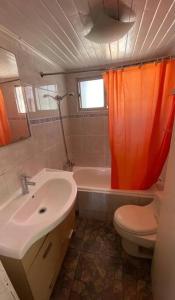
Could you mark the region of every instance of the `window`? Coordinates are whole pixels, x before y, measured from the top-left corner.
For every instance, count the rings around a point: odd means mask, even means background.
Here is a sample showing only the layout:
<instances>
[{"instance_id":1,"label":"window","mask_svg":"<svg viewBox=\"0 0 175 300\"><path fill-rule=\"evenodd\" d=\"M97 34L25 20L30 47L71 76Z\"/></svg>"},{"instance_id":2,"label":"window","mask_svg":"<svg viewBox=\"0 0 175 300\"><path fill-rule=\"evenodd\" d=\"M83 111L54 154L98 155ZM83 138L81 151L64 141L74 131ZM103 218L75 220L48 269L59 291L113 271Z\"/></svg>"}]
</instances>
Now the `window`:
<instances>
[{"instance_id":1,"label":"window","mask_svg":"<svg viewBox=\"0 0 175 300\"><path fill-rule=\"evenodd\" d=\"M23 94L22 87L20 86L16 86L15 89L15 94L16 102L18 113L26 113L26 109L25 102Z\"/></svg>"},{"instance_id":2,"label":"window","mask_svg":"<svg viewBox=\"0 0 175 300\"><path fill-rule=\"evenodd\" d=\"M94 109L105 108L104 86L104 83L102 78L92 78L94 79L80 80L78 81L79 99L80 110L81 109Z\"/></svg>"}]
</instances>

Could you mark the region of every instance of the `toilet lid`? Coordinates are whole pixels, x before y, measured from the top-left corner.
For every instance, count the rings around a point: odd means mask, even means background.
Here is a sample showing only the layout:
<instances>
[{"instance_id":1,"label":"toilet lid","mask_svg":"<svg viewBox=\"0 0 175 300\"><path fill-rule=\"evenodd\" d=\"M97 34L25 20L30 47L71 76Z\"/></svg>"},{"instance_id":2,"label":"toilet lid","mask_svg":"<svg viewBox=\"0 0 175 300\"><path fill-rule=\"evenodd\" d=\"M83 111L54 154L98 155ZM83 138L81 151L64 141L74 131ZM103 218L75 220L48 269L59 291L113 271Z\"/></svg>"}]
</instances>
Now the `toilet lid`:
<instances>
[{"instance_id":1,"label":"toilet lid","mask_svg":"<svg viewBox=\"0 0 175 300\"><path fill-rule=\"evenodd\" d=\"M156 219L155 219L152 205L142 206L130 205L126 205L117 209L114 216L114 221L120 226L124 229L130 232L132 232L136 234L144 235L151 234L155 233L157 230L157 224Z\"/></svg>"}]
</instances>

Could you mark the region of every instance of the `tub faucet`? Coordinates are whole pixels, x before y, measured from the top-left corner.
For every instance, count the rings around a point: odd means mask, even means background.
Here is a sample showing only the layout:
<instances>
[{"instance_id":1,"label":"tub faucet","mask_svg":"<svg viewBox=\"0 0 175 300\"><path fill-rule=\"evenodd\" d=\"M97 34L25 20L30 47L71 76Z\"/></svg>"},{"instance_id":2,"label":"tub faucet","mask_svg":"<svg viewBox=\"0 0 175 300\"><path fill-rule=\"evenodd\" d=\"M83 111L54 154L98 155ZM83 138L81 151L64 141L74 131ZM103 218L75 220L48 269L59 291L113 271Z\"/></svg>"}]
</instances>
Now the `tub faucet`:
<instances>
[{"instance_id":1,"label":"tub faucet","mask_svg":"<svg viewBox=\"0 0 175 300\"><path fill-rule=\"evenodd\" d=\"M72 171L73 168L75 164L70 160L68 159L63 166L63 170L68 171Z\"/></svg>"},{"instance_id":2,"label":"tub faucet","mask_svg":"<svg viewBox=\"0 0 175 300\"><path fill-rule=\"evenodd\" d=\"M20 178L22 189L22 194L24 195L29 193L29 185L33 186L37 184L36 183L28 180L28 179L32 178L31 177L24 174L23 174L19 176L21 177Z\"/></svg>"}]
</instances>

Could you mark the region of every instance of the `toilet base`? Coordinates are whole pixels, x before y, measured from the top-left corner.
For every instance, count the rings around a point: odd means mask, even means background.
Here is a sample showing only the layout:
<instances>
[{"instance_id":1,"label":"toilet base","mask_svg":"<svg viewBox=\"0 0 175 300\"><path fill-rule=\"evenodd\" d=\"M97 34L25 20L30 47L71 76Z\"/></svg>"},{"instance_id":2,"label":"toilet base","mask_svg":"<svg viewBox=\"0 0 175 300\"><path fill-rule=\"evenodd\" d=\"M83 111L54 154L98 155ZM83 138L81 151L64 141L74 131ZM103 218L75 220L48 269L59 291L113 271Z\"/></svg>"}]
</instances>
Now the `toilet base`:
<instances>
[{"instance_id":1,"label":"toilet base","mask_svg":"<svg viewBox=\"0 0 175 300\"><path fill-rule=\"evenodd\" d=\"M127 254L131 255L132 256L146 258L152 259L153 255L153 249L151 248L146 248L133 243L128 240L124 238L122 238L122 245Z\"/></svg>"}]
</instances>

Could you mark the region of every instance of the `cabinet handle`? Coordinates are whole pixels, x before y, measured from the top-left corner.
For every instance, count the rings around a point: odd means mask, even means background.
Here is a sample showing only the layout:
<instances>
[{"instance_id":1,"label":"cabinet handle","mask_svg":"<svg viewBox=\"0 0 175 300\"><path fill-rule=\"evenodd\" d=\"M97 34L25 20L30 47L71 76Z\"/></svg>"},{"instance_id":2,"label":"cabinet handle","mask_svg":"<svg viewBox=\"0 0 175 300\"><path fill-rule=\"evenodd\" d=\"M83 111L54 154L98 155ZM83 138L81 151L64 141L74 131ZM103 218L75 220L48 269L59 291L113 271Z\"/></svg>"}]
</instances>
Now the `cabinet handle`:
<instances>
[{"instance_id":1,"label":"cabinet handle","mask_svg":"<svg viewBox=\"0 0 175 300\"><path fill-rule=\"evenodd\" d=\"M52 288L56 280L55 275L55 273L50 283L49 288L49 289L53 289ZM56 274L57 274L57 273L56 272Z\"/></svg>"},{"instance_id":2,"label":"cabinet handle","mask_svg":"<svg viewBox=\"0 0 175 300\"><path fill-rule=\"evenodd\" d=\"M50 242L45 251L43 255L43 259L45 259L49 253L52 247L52 242Z\"/></svg>"},{"instance_id":3,"label":"cabinet handle","mask_svg":"<svg viewBox=\"0 0 175 300\"><path fill-rule=\"evenodd\" d=\"M70 240L74 231L72 228L69 233L68 239L69 238Z\"/></svg>"}]
</instances>

